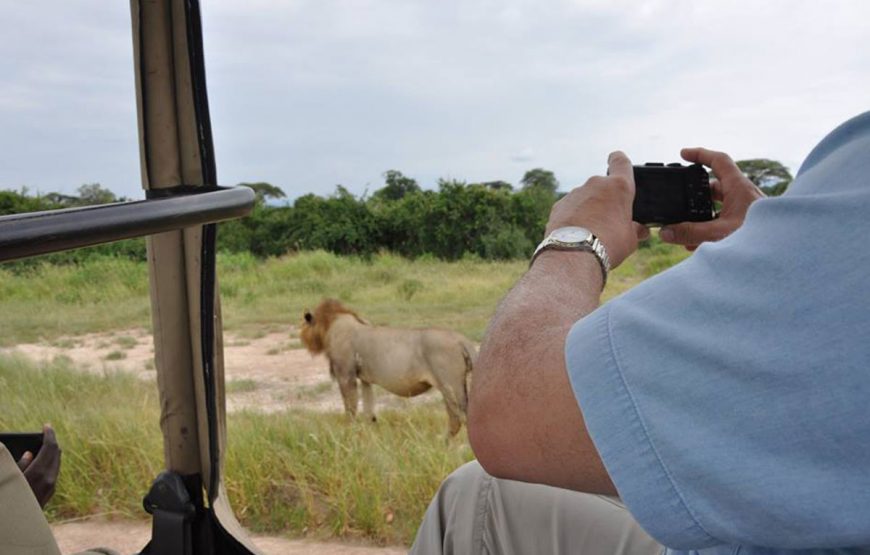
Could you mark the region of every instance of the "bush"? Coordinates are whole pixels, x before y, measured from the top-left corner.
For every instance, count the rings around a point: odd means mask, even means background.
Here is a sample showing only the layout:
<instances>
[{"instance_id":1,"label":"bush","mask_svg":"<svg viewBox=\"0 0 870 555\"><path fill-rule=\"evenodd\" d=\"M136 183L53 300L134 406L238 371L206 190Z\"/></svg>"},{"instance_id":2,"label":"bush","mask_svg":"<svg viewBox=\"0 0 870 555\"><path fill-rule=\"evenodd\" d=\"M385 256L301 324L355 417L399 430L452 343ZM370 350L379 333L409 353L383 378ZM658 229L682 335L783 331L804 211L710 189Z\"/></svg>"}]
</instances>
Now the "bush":
<instances>
[{"instance_id":1,"label":"bush","mask_svg":"<svg viewBox=\"0 0 870 555\"><path fill-rule=\"evenodd\" d=\"M489 232L481 237L481 249L480 256L485 259L496 260L506 260L518 258L529 258L534 250L534 245L528 238L522 230L514 226L510 226Z\"/></svg>"}]
</instances>

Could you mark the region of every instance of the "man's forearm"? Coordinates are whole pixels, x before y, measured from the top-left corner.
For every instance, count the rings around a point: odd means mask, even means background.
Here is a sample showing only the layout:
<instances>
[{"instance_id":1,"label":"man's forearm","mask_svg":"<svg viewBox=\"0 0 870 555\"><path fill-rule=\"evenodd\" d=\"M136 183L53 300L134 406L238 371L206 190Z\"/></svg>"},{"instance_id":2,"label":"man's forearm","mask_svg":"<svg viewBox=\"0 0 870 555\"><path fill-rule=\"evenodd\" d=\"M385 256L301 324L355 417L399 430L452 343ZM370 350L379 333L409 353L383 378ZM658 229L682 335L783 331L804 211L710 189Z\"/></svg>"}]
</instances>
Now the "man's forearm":
<instances>
[{"instance_id":1,"label":"man's forearm","mask_svg":"<svg viewBox=\"0 0 870 555\"><path fill-rule=\"evenodd\" d=\"M593 254L575 251L545 251L501 303L486 333L474 373L469 409L469 433L473 449L484 467L492 473L502 477L539 482L588 491L612 493L612 487L587 434L566 373L564 355L565 339L572 325L598 306L602 281L601 269Z\"/></svg>"},{"instance_id":2,"label":"man's forearm","mask_svg":"<svg viewBox=\"0 0 870 555\"><path fill-rule=\"evenodd\" d=\"M526 381L537 382L539 373L548 370L541 357L561 361L563 357L564 336L573 323L596 308L599 302L602 277L599 265L591 253L572 251L544 251L533 265L501 302L487 329L481 348L478 366L474 372L475 397L486 394L486 388L492 385L494 394L501 395L506 387Z\"/></svg>"}]
</instances>

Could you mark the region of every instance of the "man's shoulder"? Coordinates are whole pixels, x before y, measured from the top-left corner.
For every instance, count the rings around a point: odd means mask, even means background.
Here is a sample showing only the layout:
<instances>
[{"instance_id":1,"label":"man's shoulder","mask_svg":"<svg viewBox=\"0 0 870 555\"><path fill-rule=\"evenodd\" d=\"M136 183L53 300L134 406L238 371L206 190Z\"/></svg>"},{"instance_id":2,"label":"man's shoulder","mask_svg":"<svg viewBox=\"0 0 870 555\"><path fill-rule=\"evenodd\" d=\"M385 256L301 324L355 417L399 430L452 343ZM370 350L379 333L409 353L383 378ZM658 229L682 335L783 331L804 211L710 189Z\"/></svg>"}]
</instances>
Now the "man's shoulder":
<instances>
[{"instance_id":1,"label":"man's shoulder","mask_svg":"<svg viewBox=\"0 0 870 555\"><path fill-rule=\"evenodd\" d=\"M866 177L870 171L870 110L845 122L828 134L811 152L800 167L795 184L790 190L803 190L802 181L809 191L828 191L866 182Z\"/></svg>"}]
</instances>

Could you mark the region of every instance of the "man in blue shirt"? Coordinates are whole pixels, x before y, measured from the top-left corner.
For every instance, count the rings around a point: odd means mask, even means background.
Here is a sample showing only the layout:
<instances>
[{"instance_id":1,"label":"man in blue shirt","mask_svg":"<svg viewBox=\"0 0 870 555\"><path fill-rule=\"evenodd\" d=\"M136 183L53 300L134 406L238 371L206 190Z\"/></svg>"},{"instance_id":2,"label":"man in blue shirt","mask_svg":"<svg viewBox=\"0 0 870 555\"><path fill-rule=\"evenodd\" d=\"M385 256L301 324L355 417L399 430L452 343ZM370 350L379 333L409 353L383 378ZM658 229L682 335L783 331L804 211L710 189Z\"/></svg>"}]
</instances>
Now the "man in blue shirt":
<instances>
[{"instance_id":1,"label":"man in blue shirt","mask_svg":"<svg viewBox=\"0 0 870 555\"><path fill-rule=\"evenodd\" d=\"M662 553L710 554L857 553L870 544L870 284L870 249L866 223L870 210L870 111L842 124L812 151L784 196L765 200L725 153L685 148L683 158L710 166L718 178L713 194L724 203L720 218L708 223L681 224L662 229L661 239L698 250L688 259L599 308L600 293L608 266L615 267L633 252L646 231L630 220L634 187L631 161L619 152L610 155L608 177L594 177L562 199L551 212L547 235L580 238L568 251L543 243L530 269L500 305L482 345L469 404L468 434L478 460L447 479L430 507L412 551L419 553Z\"/></svg>"}]
</instances>

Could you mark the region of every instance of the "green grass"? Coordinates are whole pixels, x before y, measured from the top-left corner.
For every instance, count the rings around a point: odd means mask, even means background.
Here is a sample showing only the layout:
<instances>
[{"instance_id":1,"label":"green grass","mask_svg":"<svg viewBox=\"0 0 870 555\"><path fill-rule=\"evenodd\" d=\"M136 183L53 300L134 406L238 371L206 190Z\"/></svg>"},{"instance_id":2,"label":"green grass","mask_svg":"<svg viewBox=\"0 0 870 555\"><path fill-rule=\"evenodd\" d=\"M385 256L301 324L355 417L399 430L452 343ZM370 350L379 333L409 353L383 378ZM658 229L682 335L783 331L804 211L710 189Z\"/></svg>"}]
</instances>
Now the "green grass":
<instances>
[{"instance_id":1,"label":"green grass","mask_svg":"<svg viewBox=\"0 0 870 555\"><path fill-rule=\"evenodd\" d=\"M386 544L402 543L409 545L426 508L442 478L473 456L464 438L447 443L444 438L446 417L439 403L400 411L381 410L377 424L356 421L351 423L341 414L321 414L303 411L271 414L241 413L232 415L229 432L231 449L227 458L227 486L234 508L241 519L251 530L262 532L300 531L308 528L317 537L359 537Z\"/></svg>"},{"instance_id":2,"label":"green grass","mask_svg":"<svg viewBox=\"0 0 870 555\"><path fill-rule=\"evenodd\" d=\"M309 400L317 398L325 394L335 388L337 394L337 386L334 386L333 381L325 381L314 384L297 387L293 393L293 397L298 400Z\"/></svg>"},{"instance_id":3,"label":"green grass","mask_svg":"<svg viewBox=\"0 0 870 555\"><path fill-rule=\"evenodd\" d=\"M242 255L224 256L220 268L220 283L227 329L257 329L265 325L299 325L304 309L313 309L323 297L335 297L350 305L374 322L402 326L438 326L456 329L478 340L498 301L525 268L526 262L488 262L469 260L450 263L429 259L413 261L388 254L379 255L369 261L350 257L341 257L322 252L315 252L261 261Z\"/></svg>"},{"instance_id":4,"label":"green grass","mask_svg":"<svg viewBox=\"0 0 870 555\"><path fill-rule=\"evenodd\" d=\"M114 338L114 343L124 350L128 350L133 348L137 346L138 342L136 338L126 335L125 335Z\"/></svg>"},{"instance_id":5,"label":"green grass","mask_svg":"<svg viewBox=\"0 0 870 555\"><path fill-rule=\"evenodd\" d=\"M226 393L230 394L237 393L243 393L256 391L259 387L257 382L252 379L234 379L226 382L225 387Z\"/></svg>"},{"instance_id":6,"label":"green grass","mask_svg":"<svg viewBox=\"0 0 870 555\"><path fill-rule=\"evenodd\" d=\"M111 361L115 361L124 359L128 356L125 352L116 350L108 353L104 358L104 360Z\"/></svg>"},{"instance_id":7,"label":"green grass","mask_svg":"<svg viewBox=\"0 0 870 555\"><path fill-rule=\"evenodd\" d=\"M426 257L413 261L385 253L368 260L339 256L319 251L261 260L245 254L222 254L217 258L225 327L250 340L262 337L269 331L284 330L288 324L299 325L305 308L314 308L323 297L338 297L375 323L403 326L436 326L455 329L479 341L498 302L527 268L527 261L492 262L471 258L449 263ZM0 265L0 346L91 333L151 326L146 263L106 257L68 266L36 265L25 273L14 273ZM642 248L611 274L604 298L609 298L688 256L685 251L653 240L648 248ZM126 350L131 339L123 336L114 340Z\"/></svg>"},{"instance_id":8,"label":"green grass","mask_svg":"<svg viewBox=\"0 0 870 555\"><path fill-rule=\"evenodd\" d=\"M79 346L80 342L75 340L71 338L59 338L51 342L51 346L61 349L72 349Z\"/></svg>"},{"instance_id":9,"label":"green grass","mask_svg":"<svg viewBox=\"0 0 870 555\"><path fill-rule=\"evenodd\" d=\"M60 519L99 513L115 513L120 515L142 517L141 498L153 478L162 469L162 441L158 425L159 420L156 388L153 384L143 383L130 374L108 372L101 376L74 370L68 359L60 357L45 365L36 365L21 357L0 357L0 391L5 391L0 409L0 429L12 431L39 431L43 423L51 423L55 428L63 450L62 470L56 495L48 507L49 517Z\"/></svg>"},{"instance_id":10,"label":"green grass","mask_svg":"<svg viewBox=\"0 0 870 555\"><path fill-rule=\"evenodd\" d=\"M247 412L231 414L228 419L228 439L230 447L226 460L226 486L234 508L242 523L252 530L296 536L358 538L382 544L410 544L427 505L444 475L472 457L464 433L447 444L444 438L446 417L439 403L434 402L400 411L380 410L378 423L348 422L344 415L299 411L270 414ZM159 416L156 386L120 372L97 376L74 370L67 358L39 366L21 357L0 356L0 391L15 391L16 395L5 395L0 410L0 430L38 431L45 422L53 423L63 450L63 467L57 492L47 509L50 518L56 520L105 513L134 518L145 518L140 501L162 466L163 443L158 426Z\"/></svg>"}]
</instances>

